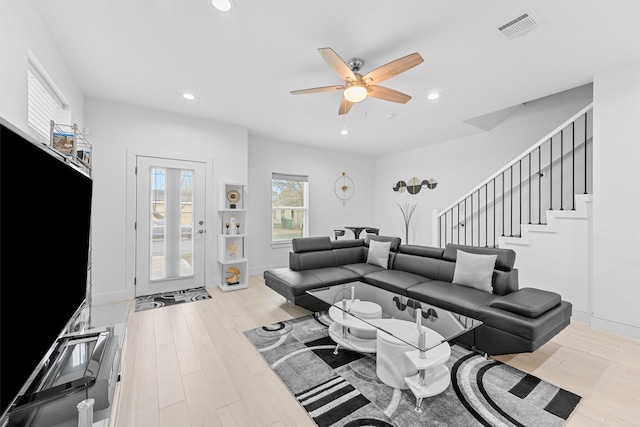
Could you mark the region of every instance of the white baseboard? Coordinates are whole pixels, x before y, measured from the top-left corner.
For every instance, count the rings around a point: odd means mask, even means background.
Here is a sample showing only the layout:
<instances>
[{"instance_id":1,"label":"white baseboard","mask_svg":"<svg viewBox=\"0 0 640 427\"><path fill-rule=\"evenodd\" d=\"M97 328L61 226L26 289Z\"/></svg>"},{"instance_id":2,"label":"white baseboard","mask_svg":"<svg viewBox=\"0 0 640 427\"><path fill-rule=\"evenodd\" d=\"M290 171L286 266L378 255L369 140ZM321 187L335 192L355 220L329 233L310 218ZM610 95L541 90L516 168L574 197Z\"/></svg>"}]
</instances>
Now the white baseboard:
<instances>
[{"instance_id":1,"label":"white baseboard","mask_svg":"<svg viewBox=\"0 0 640 427\"><path fill-rule=\"evenodd\" d=\"M97 306L95 305L100 305L118 302L129 300L128 299L125 291L123 291L106 294L100 294L96 295L96 294L92 295L92 305Z\"/></svg>"},{"instance_id":2,"label":"white baseboard","mask_svg":"<svg viewBox=\"0 0 640 427\"><path fill-rule=\"evenodd\" d=\"M578 322L587 325L593 329L602 331L624 337L634 339L640 339L640 327L638 326L629 325L614 321L597 317L590 313L584 311L576 310L574 306L572 314L571 322Z\"/></svg>"},{"instance_id":3,"label":"white baseboard","mask_svg":"<svg viewBox=\"0 0 640 427\"><path fill-rule=\"evenodd\" d=\"M596 316L591 316L590 326L594 329L601 330L610 333L638 340L640 340L640 326L631 325L625 324L607 319L600 318Z\"/></svg>"},{"instance_id":4,"label":"white baseboard","mask_svg":"<svg viewBox=\"0 0 640 427\"><path fill-rule=\"evenodd\" d=\"M577 311L574 306L572 313L571 321L576 321L584 324L589 325L591 324L591 320L592 314L584 311L578 310Z\"/></svg>"}]
</instances>

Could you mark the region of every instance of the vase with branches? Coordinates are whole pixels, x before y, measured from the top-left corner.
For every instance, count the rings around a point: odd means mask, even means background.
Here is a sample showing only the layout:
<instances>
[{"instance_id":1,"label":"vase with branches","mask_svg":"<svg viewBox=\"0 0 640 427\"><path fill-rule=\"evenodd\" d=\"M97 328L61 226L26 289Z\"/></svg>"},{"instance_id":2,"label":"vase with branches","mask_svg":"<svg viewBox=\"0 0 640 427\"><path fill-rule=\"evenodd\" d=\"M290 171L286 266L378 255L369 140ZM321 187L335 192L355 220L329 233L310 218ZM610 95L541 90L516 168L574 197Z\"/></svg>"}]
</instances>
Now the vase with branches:
<instances>
[{"instance_id":1,"label":"vase with branches","mask_svg":"<svg viewBox=\"0 0 640 427\"><path fill-rule=\"evenodd\" d=\"M416 208L417 204L402 203L404 204L398 204L403 216L405 224L405 243L408 244L409 228L410 222Z\"/></svg>"}]
</instances>

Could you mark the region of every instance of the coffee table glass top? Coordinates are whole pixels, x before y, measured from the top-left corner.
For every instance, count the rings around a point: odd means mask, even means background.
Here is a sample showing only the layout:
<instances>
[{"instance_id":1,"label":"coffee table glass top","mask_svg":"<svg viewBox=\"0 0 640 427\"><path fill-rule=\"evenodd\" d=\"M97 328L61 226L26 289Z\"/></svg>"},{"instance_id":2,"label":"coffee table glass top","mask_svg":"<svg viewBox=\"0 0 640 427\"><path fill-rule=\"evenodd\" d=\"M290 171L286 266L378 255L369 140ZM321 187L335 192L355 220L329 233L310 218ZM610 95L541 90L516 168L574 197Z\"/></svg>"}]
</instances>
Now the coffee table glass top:
<instances>
[{"instance_id":1,"label":"coffee table glass top","mask_svg":"<svg viewBox=\"0 0 640 427\"><path fill-rule=\"evenodd\" d=\"M358 351L375 352L375 335L380 331L420 351L428 351L443 343L448 342L465 333L481 325L481 321L431 305L358 281L310 290L307 293L330 305L329 315L334 322L333 329L341 328L341 332L331 335L339 343ZM397 319L415 323L413 328L404 328L390 327L395 322L389 322L388 319ZM419 334L418 331L427 328L438 334L425 333Z\"/></svg>"}]
</instances>

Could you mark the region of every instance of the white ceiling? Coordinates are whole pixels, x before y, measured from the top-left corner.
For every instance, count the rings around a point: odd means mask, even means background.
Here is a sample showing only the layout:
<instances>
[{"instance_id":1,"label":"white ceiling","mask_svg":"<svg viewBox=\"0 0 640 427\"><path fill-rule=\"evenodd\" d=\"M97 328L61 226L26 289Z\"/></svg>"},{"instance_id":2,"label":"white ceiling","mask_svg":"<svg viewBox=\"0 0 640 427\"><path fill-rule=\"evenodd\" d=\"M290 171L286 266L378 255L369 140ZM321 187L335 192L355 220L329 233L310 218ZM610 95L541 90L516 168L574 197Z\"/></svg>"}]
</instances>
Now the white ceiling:
<instances>
[{"instance_id":1,"label":"white ceiling","mask_svg":"<svg viewBox=\"0 0 640 427\"><path fill-rule=\"evenodd\" d=\"M593 81L593 75L640 60L640 0L233 0L235 8L226 14L214 10L208 0L34 0L67 64L87 96L235 124L248 128L252 136L375 156L457 138L484 131L487 121L480 116L501 117L489 114ZM353 107L347 116L337 115L341 92L291 95L289 91L343 83L317 51L329 46L345 60L355 57L364 59L363 73L413 52L419 52L425 62L381 84L413 96L406 105L369 98ZM532 12L542 24L523 37L508 39L496 29L525 12ZM180 98L183 91L194 92L198 98L190 102ZM428 101L425 96L434 90L443 94L438 101ZM344 127L351 131L346 137L339 134Z\"/></svg>"}]
</instances>

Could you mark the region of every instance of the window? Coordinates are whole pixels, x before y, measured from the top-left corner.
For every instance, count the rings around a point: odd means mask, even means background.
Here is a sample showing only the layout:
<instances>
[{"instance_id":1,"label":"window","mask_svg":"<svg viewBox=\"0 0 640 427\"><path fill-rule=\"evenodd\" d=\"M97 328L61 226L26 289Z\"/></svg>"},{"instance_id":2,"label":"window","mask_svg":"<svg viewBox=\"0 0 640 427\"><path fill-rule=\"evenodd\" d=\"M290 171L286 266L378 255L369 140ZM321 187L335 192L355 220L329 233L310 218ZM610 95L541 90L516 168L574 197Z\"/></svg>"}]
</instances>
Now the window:
<instances>
[{"instance_id":1,"label":"window","mask_svg":"<svg viewBox=\"0 0 640 427\"><path fill-rule=\"evenodd\" d=\"M303 237L308 236L308 176L272 173L272 241L276 242L289 241L294 238Z\"/></svg>"},{"instance_id":2,"label":"window","mask_svg":"<svg viewBox=\"0 0 640 427\"><path fill-rule=\"evenodd\" d=\"M51 120L61 124L70 119L70 109L66 100L52 80L31 52L29 52L29 57L27 70L28 88L28 126L33 137L42 142L49 143L51 138Z\"/></svg>"}]
</instances>

